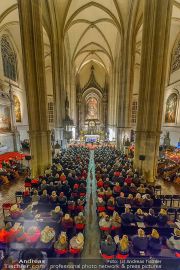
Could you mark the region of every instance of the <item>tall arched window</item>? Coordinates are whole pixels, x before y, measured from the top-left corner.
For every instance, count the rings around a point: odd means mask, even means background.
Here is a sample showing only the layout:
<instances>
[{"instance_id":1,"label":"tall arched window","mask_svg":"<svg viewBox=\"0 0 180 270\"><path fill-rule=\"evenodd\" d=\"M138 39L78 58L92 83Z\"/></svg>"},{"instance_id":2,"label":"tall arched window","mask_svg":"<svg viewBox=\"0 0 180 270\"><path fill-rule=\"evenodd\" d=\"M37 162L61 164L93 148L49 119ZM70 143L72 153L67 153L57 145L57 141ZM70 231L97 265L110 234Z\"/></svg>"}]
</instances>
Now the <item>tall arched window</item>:
<instances>
[{"instance_id":1,"label":"tall arched window","mask_svg":"<svg viewBox=\"0 0 180 270\"><path fill-rule=\"evenodd\" d=\"M16 59L16 55L11 45L7 35L3 35L1 39L1 50L3 66L4 71L4 75L8 78L14 81L18 80L17 79L17 74L16 72L17 68Z\"/></svg>"}]
</instances>

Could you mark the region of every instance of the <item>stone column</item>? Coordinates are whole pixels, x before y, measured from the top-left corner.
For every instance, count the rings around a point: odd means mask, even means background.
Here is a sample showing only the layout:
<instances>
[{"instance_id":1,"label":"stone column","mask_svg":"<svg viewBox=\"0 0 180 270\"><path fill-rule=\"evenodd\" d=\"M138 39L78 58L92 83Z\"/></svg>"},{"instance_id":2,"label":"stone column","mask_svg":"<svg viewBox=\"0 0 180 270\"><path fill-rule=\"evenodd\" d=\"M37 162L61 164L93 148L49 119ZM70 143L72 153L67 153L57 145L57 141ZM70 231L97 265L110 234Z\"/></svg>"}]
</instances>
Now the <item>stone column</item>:
<instances>
[{"instance_id":1,"label":"stone column","mask_svg":"<svg viewBox=\"0 0 180 270\"><path fill-rule=\"evenodd\" d=\"M165 85L166 72L168 49L172 9L172 0L146 0L144 3L144 12L142 45L141 60L140 82L139 99L139 103L137 126L136 134L135 151L134 167L141 170L148 182L154 182L157 168L157 160L159 148L159 142L161 130L161 124L163 108L163 104ZM142 161L139 160L139 155L144 155L146 160Z\"/></svg>"},{"instance_id":2,"label":"stone column","mask_svg":"<svg viewBox=\"0 0 180 270\"><path fill-rule=\"evenodd\" d=\"M29 123L29 131L31 151L32 161L31 159L32 176L36 176L42 173L51 162L50 130L48 130L47 111L47 100L45 80L44 50L43 39L42 17L41 10L41 1L33 0L18 0L19 17L21 36L23 58L24 78L26 91L28 111Z\"/></svg>"},{"instance_id":3,"label":"stone column","mask_svg":"<svg viewBox=\"0 0 180 270\"><path fill-rule=\"evenodd\" d=\"M132 102L133 84L133 79L135 51L135 46L134 23L134 18L131 12L127 21L126 30L122 42L121 49L121 53L119 59L119 70L117 73L119 77L117 81L118 93L118 101L117 124L117 147L123 150L123 142L125 137L130 139L131 121L131 106Z\"/></svg>"}]
</instances>

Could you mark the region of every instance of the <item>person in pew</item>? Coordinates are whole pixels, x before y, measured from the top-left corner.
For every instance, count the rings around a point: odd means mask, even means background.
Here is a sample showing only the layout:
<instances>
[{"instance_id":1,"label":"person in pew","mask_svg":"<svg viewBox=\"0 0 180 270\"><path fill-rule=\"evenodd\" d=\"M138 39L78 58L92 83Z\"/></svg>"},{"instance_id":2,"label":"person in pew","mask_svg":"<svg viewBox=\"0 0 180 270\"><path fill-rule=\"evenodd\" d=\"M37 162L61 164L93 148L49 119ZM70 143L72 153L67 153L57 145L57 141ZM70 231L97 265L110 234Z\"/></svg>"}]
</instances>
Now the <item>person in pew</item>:
<instances>
[{"instance_id":1,"label":"person in pew","mask_svg":"<svg viewBox=\"0 0 180 270\"><path fill-rule=\"evenodd\" d=\"M137 188L134 183L131 183L129 190L132 195L135 196L133 195L137 194Z\"/></svg>"},{"instance_id":2,"label":"person in pew","mask_svg":"<svg viewBox=\"0 0 180 270\"><path fill-rule=\"evenodd\" d=\"M133 183L137 186L139 186L140 182L140 181L137 171L134 175L133 179Z\"/></svg>"},{"instance_id":3,"label":"person in pew","mask_svg":"<svg viewBox=\"0 0 180 270\"><path fill-rule=\"evenodd\" d=\"M114 210L115 208L115 200L113 196L112 196L108 199L107 204L107 210L110 211L111 214Z\"/></svg>"},{"instance_id":4,"label":"person in pew","mask_svg":"<svg viewBox=\"0 0 180 270\"><path fill-rule=\"evenodd\" d=\"M132 182L132 177L129 175L128 174L126 179L125 180L125 184L126 182L128 186L130 186Z\"/></svg>"},{"instance_id":5,"label":"person in pew","mask_svg":"<svg viewBox=\"0 0 180 270\"><path fill-rule=\"evenodd\" d=\"M55 189L53 182L50 182L47 187L47 189L48 195L52 195L52 192L56 190Z\"/></svg>"},{"instance_id":6,"label":"person in pew","mask_svg":"<svg viewBox=\"0 0 180 270\"><path fill-rule=\"evenodd\" d=\"M30 227L29 227L25 235L26 240L25 240L27 244L32 245L36 244L39 240L41 236L41 232L39 228L36 226L32 226Z\"/></svg>"},{"instance_id":7,"label":"person in pew","mask_svg":"<svg viewBox=\"0 0 180 270\"><path fill-rule=\"evenodd\" d=\"M85 196L86 194L86 188L84 184L82 182L79 187L78 191L80 195L81 196Z\"/></svg>"},{"instance_id":8,"label":"person in pew","mask_svg":"<svg viewBox=\"0 0 180 270\"><path fill-rule=\"evenodd\" d=\"M25 189L24 193L23 191L23 202L22 200L23 204L28 204L32 202L32 197L31 199L30 193L28 189Z\"/></svg>"},{"instance_id":9,"label":"person in pew","mask_svg":"<svg viewBox=\"0 0 180 270\"><path fill-rule=\"evenodd\" d=\"M17 230L16 234L15 241L19 243L22 243L26 241L26 234L24 230L24 227L21 225L20 225Z\"/></svg>"},{"instance_id":10,"label":"person in pew","mask_svg":"<svg viewBox=\"0 0 180 270\"><path fill-rule=\"evenodd\" d=\"M40 196L38 194L38 190L34 190L32 197L32 202L34 203L38 203L40 199Z\"/></svg>"},{"instance_id":11,"label":"person in pew","mask_svg":"<svg viewBox=\"0 0 180 270\"><path fill-rule=\"evenodd\" d=\"M105 206L106 204L104 200L102 199L104 198L98 197L97 206L98 213L99 212L104 212L105 210Z\"/></svg>"},{"instance_id":12,"label":"person in pew","mask_svg":"<svg viewBox=\"0 0 180 270\"><path fill-rule=\"evenodd\" d=\"M64 173L62 173L59 178L60 181L63 182L66 180L66 177Z\"/></svg>"},{"instance_id":13,"label":"person in pew","mask_svg":"<svg viewBox=\"0 0 180 270\"><path fill-rule=\"evenodd\" d=\"M71 233L73 229L73 225L74 225L73 219L70 215L66 213L64 217L62 218L61 225L64 231L68 233L67 234Z\"/></svg>"},{"instance_id":14,"label":"person in pew","mask_svg":"<svg viewBox=\"0 0 180 270\"><path fill-rule=\"evenodd\" d=\"M55 239L55 231L52 227L48 226L44 226L46 227L41 231L40 241L44 248L46 248L47 246L47 248L51 246Z\"/></svg>"},{"instance_id":15,"label":"person in pew","mask_svg":"<svg viewBox=\"0 0 180 270\"><path fill-rule=\"evenodd\" d=\"M134 198L132 194L129 194L126 200L126 204L128 204L132 206L134 202Z\"/></svg>"},{"instance_id":16,"label":"person in pew","mask_svg":"<svg viewBox=\"0 0 180 270\"><path fill-rule=\"evenodd\" d=\"M66 232L61 232L61 233L58 238L58 240L54 243L54 247L55 253L62 256L63 255L67 254L68 252L68 244Z\"/></svg>"},{"instance_id":17,"label":"person in pew","mask_svg":"<svg viewBox=\"0 0 180 270\"><path fill-rule=\"evenodd\" d=\"M140 193L137 193L134 199L134 204L132 204L136 207L141 207L142 205L142 201L143 201Z\"/></svg>"},{"instance_id":18,"label":"person in pew","mask_svg":"<svg viewBox=\"0 0 180 270\"><path fill-rule=\"evenodd\" d=\"M76 229L77 230L83 230L85 228L86 220L83 214L83 212L79 212L78 216L76 216L74 217L74 221Z\"/></svg>"},{"instance_id":19,"label":"person in pew","mask_svg":"<svg viewBox=\"0 0 180 270\"><path fill-rule=\"evenodd\" d=\"M154 190L153 186L149 185L145 188L145 193L150 195L152 197L154 194Z\"/></svg>"},{"instance_id":20,"label":"person in pew","mask_svg":"<svg viewBox=\"0 0 180 270\"><path fill-rule=\"evenodd\" d=\"M61 192L63 192L66 197L70 195L71 191L70 187L67 181L65 181L64 183L63 181L61 188Z\"/></svg>"},{"instance_id":21,"label":"person in pew","mask_svg":"<svg viewBox=\"0 0 180 270\"><path fill-rule=\"evenodd\" d=\"M82 177L81 178L78 182L80 184L84 184L85 188L87 184L86 182L86 178Z\"/></svg>"},{"instance_id":22,"label":"person in pew","mask_svg":"<svg viewBox=\"0 0 180 270\"><path fill-rule=\"evenodd\" d=\"M67 202L67 207L68 211L71 211L69 212L73 211L72 212L75 211L76 204L74 198L71 196Z\"/></svg>"},{"instance_id":23,"label":"person in pew","mask_svg":"<svg viewBox=\"0 0 180 270\"><path fill-rule=\"evenodd\" d=\"M142 209L139 208L139 210L138 208L134 215L134 221L137 222L144 222L144 214L142 210Z\"/></svg>"},{"instance_id":24,"label":"person in pew","mask_svg":"<svg viewBox=\"0 0 180 270\"><path fill-rule=\"evenodd\" d=\"M42 180L42 182L40 186L40 188L42 191L47 189L48 186L46 180L44 180L46 179Z\"/></svg>"},{"instance_id":25,"label":"person in pew","mask_svg":"<svg viewBox=\"0 0 180 270\"><path fill-rule=\"evenodd\" d=\"M121 216L122 220L122 224L125 225L130 225L133 221L134 223L134 216L132 212L131 214L131 210L128 206L127 208L126 206L125 211Z\"/></svg>"},{"instance_id":26,"label":"person in pew","mask_svg":"<svg viewBox=\"0 0 180 270\"><path fill-rule=\"evenodd\" d=\"M163 226L167 225L168 219L167 211L166 210L162 208L159 213L158 217L157 218L157 222L159 226Z\"/></svg>"},{"instance_id":27,"label":"person in pew","mask_svg":"<svg viewBox=\"0 0 180 270\"><path fill-rule=\"evenodd\" d=\"M129 242L128 237L127 235L123 235L122 237L117 244L117 251L116 258L119 259L124 259L128 257L129 253Z\"/></svg>"},{"instance_id":28,"label":"person in pew","mask_svg":"<svg viewBox=\"0 0 180 270\"><path fill-rule=\"evenodd\" d=\"M51 215L52 219L57 221L61 221L61 219L63 215L63 213L60 207L61 206L56 206L54 210L51 211Z\"/></svg>"},{"instance_id":29,"label":"person in pew","mask_svg":"<svg viewBox=\"0 0 180 270\"><path fill-rule=\"evenodd\" d=\"M13 219L17 219L21 217L23 213L23 210L19 208L20 207L16 204L15 204L11 206L10 211L10 217Z\"/></svg>"},{"instance_id":30,"label":"person in pew","mask_svg":"<svg viewBox=\"0 0 180 270\"><path fill-rule=\"evenodd\" d=\"M160 252L160 251L162 247L162 241L157 230L153 229L148 241L148 247L150 250L151 251Z\"/></svg>"},{"instance_id":31,"label":"person in pew","mask_svg":"<svg viewBox=\"0 0 180 270\"><path fill-rule=\"evenodd\" d=\"M124 183L124 185L121 190L124 194L125 196L126 197L127 197L130 191L130 187L126 184L128 183Z\"/></svg>"},{"instance_id":32,"label":"person in pew","mask_svg":"<svg viewBox=\"0 0 180 270\"><path fill-rule=\"evenodd\" d=\"M58 201L61 207L65 207L67 204L67 198L64 194L64 192L62 192L59 194Z\"/></svg>"},{"instance_id":33,"label":"person in pew","mask_svg":"<svg viewBox=\"0 0 180 270\"><path fill-rule=\"evenodd\" d=\"M100 249L102 257L105 259L110 259L114 257L116 249L116 245L111 236L112 235L108 235L106 239L101 241L100 245Z\"/></svg>"},{"instance_id":34,"label":"person in pew","mask_svg":"<svg viewBox=\"0 0 180 270\"><path fill-rule=\"evenodd\" d=\"M117 213L119 212L114 211L111 219L111 231L118 231L120 229L121 225L121 218L119 214Z\"/></svg>"},{"instance_id":35,"label":"person in pew","mask_svg":"<svg viewBox=\"0 0 180 270\"><path fill-rule=\"evenodd\" d=\"M101 219L100 217L99 226L101 231L110 231L111 225L111 221L109 216L105 214L103 215L102 215Z\"/></svg>"},{"instance_id":36,"label":"person in pew","mask_svg":"<svg viewBox=\"0 0 180 270\"><path fill-rule=\"evenodd\" d=\"M125 196L123 192L122 193L121 191L120 196L119 195L116 199L116 206L119 208L123 207L125 205L126 201L126 200Z\"/></svg>"},{"instance_id":37,"label":"person in pew","mask_svg":"<svg viewBox=\"0 0 180 270\"><path fill-rule=\"evenodd\" d=\"M99 188L103 187L104 182L102 182L104 181L100 178L97 183L97 187Z\"/></svg>"},{"instance_id":38,"label":"person in pew","mask_svg":"<svg viewBox=\"0 0 180 270\"><path fill-rule=\"evenodd\" d=\"M144 184L141 184L139 188L137 188L137 192L139 192L141 194L145 194L146 190L144 186Z\"/></svg>"},{"instance_id":39,"label":"person in pew","mask_svg":"<svg viewBox=\"0 0 180 270\"><path fill-rule=\"evenodd\" d=\"M71 238L70 241L69 250L71 254L76 255L80 254L83 249L84 245L84 235L82 233L78 233L78 234Z\"/></svg>"},{"instance_id":40,"label":"person in pew","mask_svg":"<svg viewBox=\"0 0 180 270\"><path fill-rule=\"evenodd\" d=\"M83 212L84 210L84 206L86 201L85 197L83 197L81 196L77 201L76 211L79 212Z\"/></svg>"},{"instance_id":41,"label":"person in pew","mask_svg":"<svg viewBox=\"0 0 180 270\"><path fill-rule=\"evenodd\" d=\"M44 191L43 189L42 195L40 197L40 202L43 203L48 203L50 199L46 189Z\"/></svg>"},{"instance_id":42,"label":"person in pew","mask_svg":"<svg viewBox=\"0 0 180 270\"><path fill-rule=\"evenodd\" d=\"M105 198L108 199L112 196L112 191L110 187L107 187L107 190L105 192Z\"/></svg>"},{"instance_id":43,"label":"person in pew","mask_svg":"<svg viewBox=\"0 0 180 270\"><path fill-rule=\"evenodd\" d=\"M58 197L56 191L52 191L50 198L50 202L51 204L55 204L58 203Z\"/></svg>"},{"instance_id":44,"label":"person in pew","mask_svg":"<svg viewBox=\"0 0 180 270\"><path fill-rule=\"evenodd\" d=\"M101 188L97 190L97 194L99 198L100 197L104 199L105 195L105 190L102 186Z\"/></svg>"},{"instance_id":45,"label":"person in pew","mask_svg":"<svg viewBox=\"0 0 180 270\"><path fill-rule=\"evenodd\" d=\"M142 206L144 207L151 208L153 205L153 198L152 200L149 194L146 194L142 196Z\"/></svg>"},{"instance_id":46,"label":"person in pew","mask_svg":"<svg viewBox=\"0 0 180 270\"><path fill-rule=\"evenodd\" d=\"M121 191L121 187L119 183L117 182L116 182L114 187L113 188L113 194L114 196L118 196L119 195Z\"/></svg>"},{"instance_id":47,"label":"person in pew","mask_svg":"<svg viewBox=\"0 0 180 270\"><path fill-rule=\"evenodd\" d=\"M133 250L139 254L140 252L141 251L146 252L148 248L148 238L145 234L144 230L140 229L138 229L138 234L132 237L132 242Z\"/></svg>"},{"instance_id":48,"label":"person in pew","mask_svg":"<svg viewBox=\"0 0 180 270\"><path fill-rule=\"evenodd\" d=\"M29 205L24 209L22 217L23 215L24 218L29 220L34 219L35 215L37 212L38 211L33 211L33 205Z\"/></svg>"},{"instance_id":49,"label":"person in pew","mask_svg":"<svg viewBox=\"0 0 180 270\"><path fill-rule=\"evenodd\" d=\"M169 249L173 250L179 253L180 251L180 229L176 228L175 227L174 232L170 238L166 240L166 245L167 245Z\"/></svg>"},{"instance_id":50,"label":"person in pew","mask_svg":"<svg viewBox=\"0 0 180 270\"><path fill-rule=\"evenodd\" d=\"M108 176L105 180L103 185L105 189L107 189L111 187L111 183L109 178Z\"/></svg>"},{"instance_id":51,"label":"person in pew","mask_svg":"<svg viewBox=\"0 0 180 270\"><path fill-rule=\"evenodd\" d=\"M0 230L0 243L5 244L9 243L15 240L16 235L17 231L13 228L11 223L9 221L5 226L5 227Z\"/></svg>"},{"instance_id":52,"label":"person in pew","mask_svg":"<svg viewBox=\"0 0 180 270\"><path fill-rule=\"evenodd\" d=\"M148 213L144 213L144 221L147 225L152 226L156 225L157 223L157 216L155 214L154 210L151 208L150 208Z\"/></svg>"}]
</instances>

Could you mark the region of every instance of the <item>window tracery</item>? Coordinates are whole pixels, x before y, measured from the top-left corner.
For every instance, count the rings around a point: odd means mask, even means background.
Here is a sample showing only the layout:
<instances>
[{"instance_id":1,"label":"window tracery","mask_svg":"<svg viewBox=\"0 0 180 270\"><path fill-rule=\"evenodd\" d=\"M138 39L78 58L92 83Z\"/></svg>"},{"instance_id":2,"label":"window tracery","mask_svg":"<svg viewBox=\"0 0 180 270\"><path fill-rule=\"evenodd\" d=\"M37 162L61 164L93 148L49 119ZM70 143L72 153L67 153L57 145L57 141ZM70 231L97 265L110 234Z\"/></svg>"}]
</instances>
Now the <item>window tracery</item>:
<instances>
[{"instance_id":1,"label":"window tracery","mask_svg":"<svg viewBox=\"0 0 180 270\"><path fill-rule=\"evenodd\" d=\"M1 39L1 48L2 60L3 64L4 76L5 76L10 79L14 81L18 80L17 79L16 66L17 68L16 56L15 52L14 52L10 43L7 35L3 35Z\"/></svg>"}]
</instances>

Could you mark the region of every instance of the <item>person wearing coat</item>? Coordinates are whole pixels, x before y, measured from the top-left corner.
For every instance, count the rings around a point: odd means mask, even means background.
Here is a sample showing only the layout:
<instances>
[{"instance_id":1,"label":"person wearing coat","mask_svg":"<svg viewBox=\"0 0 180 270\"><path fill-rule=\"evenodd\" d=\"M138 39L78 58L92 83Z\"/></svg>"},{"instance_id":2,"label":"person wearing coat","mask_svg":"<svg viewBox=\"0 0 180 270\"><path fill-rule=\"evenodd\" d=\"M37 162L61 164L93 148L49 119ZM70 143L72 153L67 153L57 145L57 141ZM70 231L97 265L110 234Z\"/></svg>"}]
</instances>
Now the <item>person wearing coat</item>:
<instances>
[{"instance_id":1,"label":"person wearing coat","mask_svg":"<svg viewBox=\"0 0 180 270\"><path fill-rule=\"evenodd\" d=\"M133 248L136 252L145 251L143 252L147 251L148 245L148 239L146 235L145 234L144 230L140 229L138 229L138 234L132 237L132 242Z\"/></svg>"},{"instance_id":2,"label":"person wearing coat","mask_svg":"<svg viewBox=\"0 0 180 270\"><path fill-rule=\"evenodd\" d=\"M58 240L54 243L54 247L55 253L62 256L68 253L68 244L66 232L61 232L60 236L59 234Z\"/></svg>"},{"instance_id":3,"label":"person wearing coat","mask_svg":"<svg viewBox=\"0 0 180 270\"><path fill-rule=\"evenodd\" d=\"M105 211L105 204L106 204L103 199L104 198L98 197L97 206L97 208L98 212L102 212Z\"/></svg>"},{"instance_id":4,"label":"person wearing coat","mask_svg":"<svg viewBox=\"0 0 180 270\"><path fill-rule=\"evenodd\" d=\"M79 212L78 216L75 216L74 219L75 226L77 230L83 230L85 228L86 220L83 214L83 212Z\"/></svg>"},{"instance_id":5,"label":"person wearing coat","mask_svg":"<svg viewBox=\"0 0 180 270\"><path fill-rule=\"evenodd\" d=\"M54 210L51 211L51 216L53 220L55 220L60 221L63 215L63 213L60 207L61 206L56 206Z\"/></svg>"},{"instance_id":6,"label":"person wearing coat","mask_svg":"<svg viewBox=\"0 0 180 270\"><path fill-rule=\"evenodd\" d=\"M68 233L72 231L74 223L72 217L68 214L66 213L64 217L62 218L61 225L64 231Z\"/></svg>"},{"instance_id":7,"label":"person wearing coat","mask_svg":"<svg viewBox=\"0 0 180 270\"><path fill-rule=\"evenodd\" d=\"M138 208L134 215L134 221L137 222L143 222L144 220L144 214L142 210L142 209L139 208L139 210Z\"/></svg>"},{"instance_id":8,"label":"person wearing coat","mask_svg":"<svg viewBox=\"0 0 180 270\"><path fill-rule=\"evenodd\" d=\"M116 245L111 236L109 234L106 239L106 240L101 241L100 247L101 251L101 254L104 259L110 259L114 257L116 249Z\"/></svg>"},{"instance_id":9,"label":"person wearing coat","mask_svg":"<svg viewBox=\"0 0 180 270\"><path fill-rule=\"evenodd\" d=\"M40 197L40 201L41 203L45 203L49 202L49 196L46 189L44 189L41 196Z\"/></svg>"},{"instance_id":10,"label":"person wearing coat","mask_svg":"<svg viewBox=\"0 0 180 270\"><path fill-rule=\"evenodd\" d=\"M111 219L111 230L114 231L119 230L121 226L121 218L119 214L117 214L119 213L115 211L114 210L113 215Z\"/></svg>"},{"instance_id":11,"label":"person wearing coat","mask_svg":"<svg viewBox=\"0 0 180 270\"><path fill-rule=\"evenodd\" d=\"M126 201L126 200L125 196L123 192L122 193L121 191L120 196L119 195L116 199L116 206L119 208L123 207L125 205Z\"/></svg>"},{"instance_id":12,"label":"person wearing coat","mask_svg":"<svg viewBox=\"0 0 180 270\"><path fill-rule=\"evenodd\" d=\"M29 227L26 233L25 239L26 237L26 242L27 244L32 245L36 244L40 238L41 234L41 233L40 229L36 226L33 226Z\"/></svg>"},{"instance_id":13,"label":"person wearing coat","mask_svg":"<svg viewBox=\"0 0 180 270\"><path fill-rule=\"evenodd\" d=\"M151 208L150 207L148 215L147 213L145 213L144 218L144 222L148 224L149 226L153 226L157 224L157 216L155 216L155 213L153 209Z\"/></svg>"},{"instance_id":14,"label":"person wearing coat","mask_svg":"<svg viewBox=\"0 0 180 270\"><path fill-rule=\"evenodd\" d=\"M82 233L78 233L78 234L71 238L70 243L69 249L71 254L75 255L80 254L83 249L84 245L84 235Z\"/></svg>"},{"instance_id":15,"label":"person wearing coat","mask_svg":"<svg viewBox=\"0 0 180 270\"><path fill-rule=\"evenodd\" d=\"M47 248L51 246L54 241L55 237L55 231L52 227L46 226L41 232L40 240L41 244L42 246L43 244L43 247Z\"/></svg>"},{"instance_id":16,"label":"person wearing coat","mask_svg":"<svg viewBox=\"0 0 180 270\"><path fill-rule=\"evenodd\" d=\"M149 208L153 206L153 198L152 200L149 194L146 194L142 196L142 201L143 199L142 204L142 206L145 207Z\"/></svg>"},{"instance_id":17,"label":"person wearing coat","mask_svg":"<svg viewBox=\"0 0 180 270\"><path fill-rule=\"evenodd\" d=\"M167 225L168 219L167 211L166 210L162 208L159 213L158 217L157 218L157 222L159 226L163 226Z\"/></svg>"},{"instance_id":18,"label":"person wearing coat","mask_svg":"<svg viewBox=\"0 0 180 270\"><path fill-rule=\"evenodd\" d=\"M51 205L52 204L56 204L58 201L58 197L56 191L52 191L50 198Z\"/></svg>"},{"instance_id":19,"label":"person wearing coat","mask_svg":"<svg viewBox=\"0 0 180 270\"><path fill-rule=\"evenodd\" d=\"M132 214L129 207L127 207L126 206L125 211L121 216L122 220L122 224L124 225L128 225L134 221L134 217L133 212Z\"/></svg>"},{"instance_id":20,"label":"person wearing coat","mask_svg":"<svg viewBox=\"0 0 180 270\"><path fill-rule=\"evenodd\" d=\"M118 244L117 245L117 251L116 258L119 259L124 259L128 257L129 253L129 242L128 237L127 235L123 235L121 239L120 239Z\"/></svg>"},{"instance_id":21,"label":"person wearing coat","mask_svg":"<svg viewBox=\"0 0 180 270\"><path fill-rule=\"evenodd\" d=\"M100 230L105 231L109 231L111 227L111 221L109 216L107 215L103 215L100 220L99 223Z\"/></svg>"},{"instance_id":22,"label":"person wearing coat","mask_svg":"<svg viewBox=\"0 0 180 270\"><path fill-rule=\"evenodd\" d=\"M157 230L153 229L148 241L148 246L150 250L151 251L156 252L160 252L160 251L162 247L162 240L160 238L159 234Z\"/></svg>"},{"instance_id":23,"label":"person wearing coat","mask_svg":"<svg viewBox=\"0 0 180 270\"><path fill-rule=\"evenodd\" d=\"M169 249L179 252L180 252L180 229L176 228L174 229L174 233L168 240L167 238L166 245L167 245Z\"/></svg>"}]
</instances>

